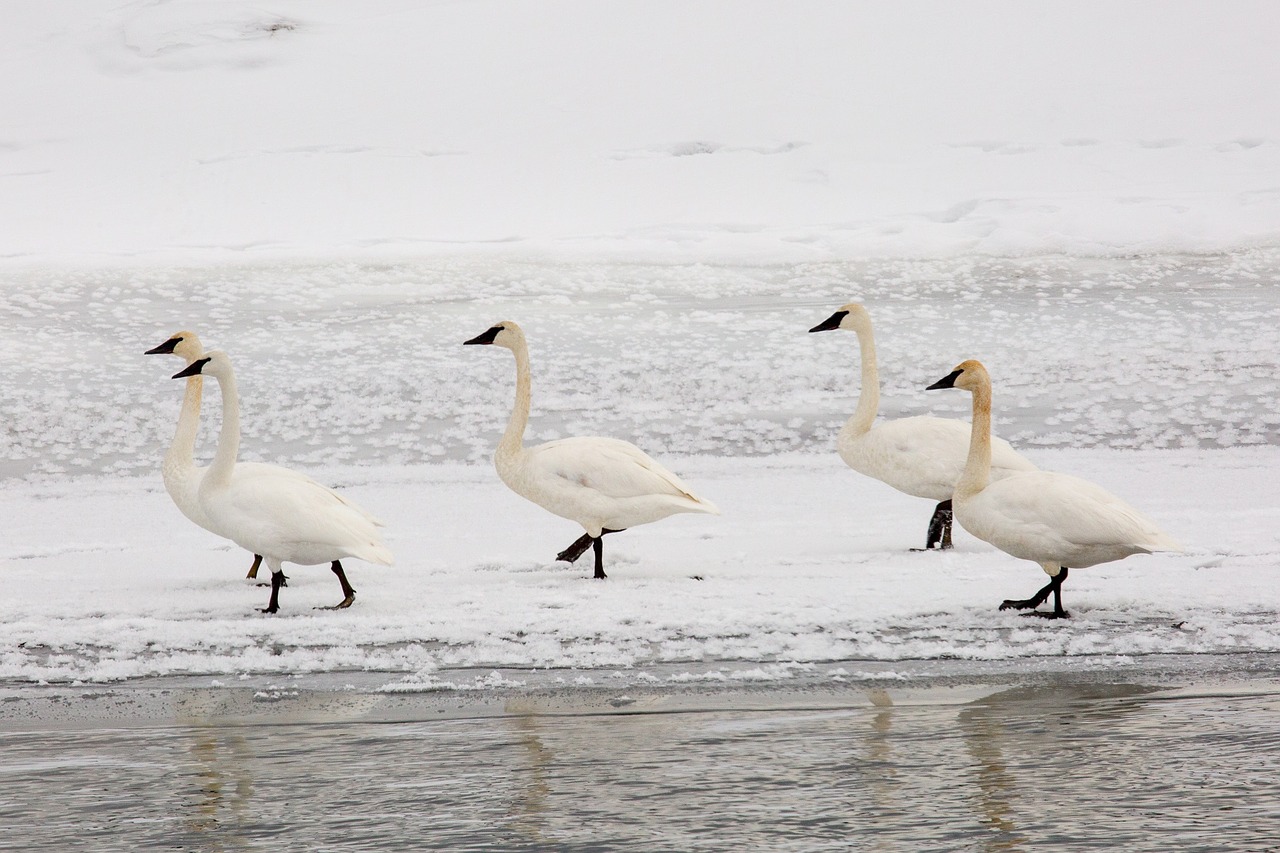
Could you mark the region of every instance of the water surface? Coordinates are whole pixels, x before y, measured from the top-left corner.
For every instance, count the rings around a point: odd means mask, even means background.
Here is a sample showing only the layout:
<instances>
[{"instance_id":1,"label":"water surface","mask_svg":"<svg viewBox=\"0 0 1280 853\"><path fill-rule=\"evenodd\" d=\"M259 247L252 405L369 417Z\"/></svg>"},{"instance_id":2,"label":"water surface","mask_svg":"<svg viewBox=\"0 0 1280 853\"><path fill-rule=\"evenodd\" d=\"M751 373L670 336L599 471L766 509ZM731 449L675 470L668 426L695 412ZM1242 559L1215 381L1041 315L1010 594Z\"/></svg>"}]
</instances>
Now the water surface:
<instances>
[{"instance_id":1,"label":"water surface","mask_svg":"<svg viewBox=\"0 0 1280 853\"><path fill-rule=\"evenodd\" d=\"M302 690L275 694L252 688L168 688L136 694L114 690L111 701L126 713L113 724L99 706L95 719L41 729L37 719L18 724L17 707L92 706L101 694L8 697L0 820L11 849L372 850L376 849L525 850L1275 850L1280 848L1280 694L1272 683L1185 685L1142 683L1151 679L1062 672L1047 678L966 679L909 689L888 685L784 694L770 690L663 698L632 689L625 698L574 703L573 693L514 692L477 698L442 695L390 697Z\"/></svg>"}]
</instances>

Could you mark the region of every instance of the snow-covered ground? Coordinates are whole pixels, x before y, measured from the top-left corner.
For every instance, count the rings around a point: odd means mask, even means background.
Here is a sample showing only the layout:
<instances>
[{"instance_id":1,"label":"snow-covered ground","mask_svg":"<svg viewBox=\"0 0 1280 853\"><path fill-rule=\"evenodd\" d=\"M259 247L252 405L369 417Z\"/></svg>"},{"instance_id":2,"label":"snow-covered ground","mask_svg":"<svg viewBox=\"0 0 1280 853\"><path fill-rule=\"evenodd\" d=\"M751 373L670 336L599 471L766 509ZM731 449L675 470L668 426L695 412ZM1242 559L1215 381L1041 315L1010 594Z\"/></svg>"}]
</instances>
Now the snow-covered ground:
<instances>
[{"instance_id":1,"label":"snow-covered ground","mask_svg":"<svg viewBox=\"0 0 1280 853\"><path fill-rule=\"evenodd\" d=\"M191 525L170 504L155 476L6 487L5 595L0 606L0 678L110 680L145 675L295 673L367 669L388 671L387 684L424 687L457 682L449 668L625 669L635 681L739 678L784 679L833 662L831 676L857 678L870 662L914 658L1000 658L1046 655L1113 655L1280 650L1276 572L1280 510L1274 502L1274 476L1280 453L1272 447L1238 450L1046 451L1034 455L1045 465L1090 477L1128 497L1188 543L1189 554L1142 557L1072 573L1064 592L1073 620L1055 624L995 610L1002 598L1026 596L1044 584L1044 573L959 532L954 553L908 553L921 542L931 506L855 476L831 455L671 459L689 481L720 504L724 517L680 517L610 537L606 551L610 580L592 581L587 563L569 568L552 557L581 531L510 494L487 466L364 467L330 472L349 494L386 517L398 563L394 569L347 564L359 598L346 612L313 610L342 598L328 567L291 568L278 617L261 616L268 592L242 579L250 558ZM566 670L566 681L601 677Z\"/></svg>"},{"instance_id":2,"label":"snow-covered ground","mask_svg":"<svg viewBox=\"0 0 1280 853\"><path fill-rule=\"evenodd\" d=\"M77 2L6 5L0 62L0 578L0 678L23 681L376 670L389 689L432 689L472 672L562 668L569 683L619 669L629 680L785 679L816 666L835 680L906 659L1277 651L1280 434L1280 66L1274 46L1280 8L1271 3L997 3L514 2ZM1071 573L1064 595L1075 619L1053 625L994 610L1001 598L1031 594L1044 574L960 533L955 553L915 555L931 507L846 470L831 445L856 396L857 350L852 334L806 332L848 300L867 303L877 328L886 416L965 413L966 394L922 391L964 357L980 357L994 374L997 429L1043 466L1094 478L1146 511L1190 549ZM397 567L347 566L359 598L346 612L312 610L340 597L326 568L292 568L278 618L255 613L268 595L242 579L248 557L185 521L164 494L157 470L182 397L175 359L141 354L184 327L233 355L244 405L243 458L286 463L342 488L386 520ZM499 319L519 320L529 333L535 379L531 441L593 432L635 440L723 508L723 517L677 517L607 539L608 583L550 561L580 531L507 493L487 462L513 397L509 354L460 345ZM207 459L219 395L208 389L203 454Z\"/></svg>"},{"instance_id":3,"label":"snow-covered ground","mask_svg":"<svg viewBox=\"0 0 1280 853\"><path fill-rule=\"evenodd\" d=\"M783 4L753 0L475 0L464 2L305 0L65 0L55 3L7 3L0 40L0 258L20 263L162 257L224 261L251 255L405 257L462 247L668 259L672 256L806 260L874 255L1185 252L1274 244L1280 222L1280 69L1274 54L1280 8L1267 0L1144 3L812 0Z\"/></svg>"}]
</instances>

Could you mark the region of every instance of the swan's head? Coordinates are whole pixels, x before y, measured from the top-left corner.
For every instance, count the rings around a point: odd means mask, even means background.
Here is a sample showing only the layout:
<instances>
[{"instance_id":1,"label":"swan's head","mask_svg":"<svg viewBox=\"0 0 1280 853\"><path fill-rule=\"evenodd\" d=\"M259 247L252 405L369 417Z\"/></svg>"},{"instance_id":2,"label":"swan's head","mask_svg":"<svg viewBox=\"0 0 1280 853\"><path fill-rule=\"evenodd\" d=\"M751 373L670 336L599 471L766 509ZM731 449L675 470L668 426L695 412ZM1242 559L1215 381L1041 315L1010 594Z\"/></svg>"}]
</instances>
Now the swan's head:
<instances>
[{"instance_id":1,"label":"swan's head","mask_svg":"<svg viewBox=\"0 0 1280 853\"><path fill-rule=\"evenodd\" d=\"M188 364L203 355L203 346L199 338L193 331L179 331L174 333L163 343L149 350L144 354L173 354L183 359Z\"/></svg>"},{"instance_id":2,"label":"swan's head","mask_svg":"<svg viewBox=\"0 0 1280 853\"><path fill-rule=\"evenodd\" d=\"M979 361L970 359L961 363L949 374L926 388L926 390L932 390L950 388L958 388L972 392L980 387L990 385L989 375L984 365Z\"/></svg>"},{"instance_id":3,"label":"swan's head","mask_svg":"<svg viewBox=\"0 0 1280 853\"><path fill-rule=\"evenodd\" d=\"M513 321L503 321L497 323L481 334L469 340L464 341L464 345L495 345L515 350L524 337L523 332L519 325Z\"/></svg>"},{"instance_id":4,"label":"swan's head","mask_svg":"<svg viewBox=\"0 0 1280 853\"><path fill-rule=\"evenodd\" d=\"M193 361L183 370L175 374L172 378L177 379L198 375L211 375L216 377L230 375L231 369L229 358L225 352L219 350L215 350L207 353Z\"/></svg>"},{"instance_id":5,"label":"swan's head","mask_svg":"<svg viewBox=\"0 0 1280 853\"><path fill-rule=\"evenodd\" d=\"M870 316L865 307L858 303L848 303L824 321L809 330L811 333L839 329L861 332L870 328Z\"/></svg>"}]
</instances>

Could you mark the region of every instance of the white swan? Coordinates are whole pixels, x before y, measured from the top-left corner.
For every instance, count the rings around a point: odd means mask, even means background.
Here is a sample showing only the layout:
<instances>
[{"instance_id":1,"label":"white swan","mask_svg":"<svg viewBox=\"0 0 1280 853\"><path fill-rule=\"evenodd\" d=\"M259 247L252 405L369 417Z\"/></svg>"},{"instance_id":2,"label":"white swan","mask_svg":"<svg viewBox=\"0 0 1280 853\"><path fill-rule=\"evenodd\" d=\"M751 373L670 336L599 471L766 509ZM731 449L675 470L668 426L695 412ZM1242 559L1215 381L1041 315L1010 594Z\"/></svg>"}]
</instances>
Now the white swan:
<instances>
[{"instance_id":1,"label":"white swan","mask_svg":"<svg viewBox=\"0 0 1280 853\"><path fill-rule=\"evenodd\" d=\"M199 505L197 495L200 482L207 468L195 465L194 452L198 432L202 400L203 376L195 375L187 378L183 402L173 440L163 460L162 477L166 490L177 507L190 520L208 531L218 534ZM189 364L203 355L203 344L194 332L183 330L174 333L163 343L145 352L145 354L171 354L183 359L185 364ZM246 577L251 579L256 578L262 555L256 554Z\"/></svg>"},{"instance_id":2,"label":"white swan","mask_svg":"<svg viewBox=\"0 0 1280 853\"><path fill-rule=\"evenodd\" d=\"M380 523L360 507L312 479L277 466L256 467L236 462L240 437L238 393L230 360L224 351L211 351L174 375L174 379L204 374L217 378L223 398L223 416L216 455L203 476L197 495L200 507L216 531L264 558L272 573L272 591L266 613L277 613L279 590L285 583L282 562L312 565L329 562L342 587L344 599L332 609L350 607L355 595L339 560L350 556L381 565L391 565L394 557L381 541Z\"/></svg>"},{"instance_id":3,"label":"white swan","mask_svg":"<svg viewBox=\"0 0 1280 853\"><path fill-rule=\"evenodd\" d=\"M471 345L498 345L514 352L517 375L516 397L510 420L495 453L495 466L502 481L516 493L555 514L581 524L586 533L556 557L573 563L589 546L594 548L595 578L603 578L602 536L682 512L720 514L712 503L694 495L679 478L629 442L603 437L572 437L525 448L522 442L530 411L531 385L527 342L521 327L512 321L502 321L464 344Z\"/></svg>"},{"instance_id":4,"label":"white swan","mask_svg":"<svg viewBox=\"0 0 1280 853\"><path fill-rule=\"evenodd\" d=\"M857 333L861 354L861 387L858 405L838 435L837 452L849 467L907 494L938 501L927 531L925 550L952 548L952 494L963 469L969 444L969 425L959 420L929 416L917 416L875 424L879 402L879 383L874 338L869 314L863 305L849 302L809 332L843 329ZM1036 466L1016 452L1006 441L993 439L992 478L997 480L1016 472L1038 470Z\"/></svg>"},{"instance_id":5,"label":"white swan","mask_svg":"<svg viewBox=\"0 0 1280 853\"><path fill-rule=\"evenodd\" d=\"M1037 471L1013 474L995 483L991 477L991 380L984 366L976 360L968 360L927 389L960 388L973 393L973 412L970 447L964 471L954 490L955 517L967 531L1013 556L1039 563L1052 580L1028 600L1004 600L999 609L1031 609L1034 615L1055 619L1069 616L1061 604L1061 586L1071 568L1082 568L1123 558L1133 554L1182 550L1182 546L1127 503L1091 482L1065 474ZM1051 612L1034 611L1053 592L1055 609Z\"/></svg>"}]
</instances>

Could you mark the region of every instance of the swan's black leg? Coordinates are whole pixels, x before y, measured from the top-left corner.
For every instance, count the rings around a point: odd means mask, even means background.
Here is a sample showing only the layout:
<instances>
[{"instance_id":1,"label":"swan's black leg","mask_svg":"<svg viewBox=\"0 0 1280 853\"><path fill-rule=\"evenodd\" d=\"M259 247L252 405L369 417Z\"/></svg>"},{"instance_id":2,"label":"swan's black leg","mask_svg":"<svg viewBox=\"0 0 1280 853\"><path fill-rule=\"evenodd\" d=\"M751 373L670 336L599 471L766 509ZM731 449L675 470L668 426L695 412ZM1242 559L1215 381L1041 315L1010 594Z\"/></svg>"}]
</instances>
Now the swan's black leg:
<instances>
[{"instance_id":1,"label":"swan's black leg","mask_svg":"<svg viewBox=\"0 0 1280 853\"><path fill-rule=\"evenodd\" d=\"M592 543L593 539L589 534L584 534L576 540L569 546L557 555L556 560L573 563L583 554Z\"/></svg>"},{"instance_id":2,"label":"swan's black leg","mask_svg":"<svg viewBox=\"0 0 1280 853\"><path fill-rule=\"evenodd\" d=\"M938 503L932 516L927 531L927 539L925 548L911 550L947 550L952 548L952 525L953 519L952 500L949 499Z\"/></svg>"},{"instance_id":3,"label":"swan's black leg","mask_svg":"<svg viewBox=\"0 0 1280 853\"><path fill-rule=\"evenodd\" d=\"M262 556L255 553L253 563L246 577L249 579L256 579L259 567L262 561Z\"/></svg>"},{"instance_id":4,"label":"swan's black leg","mask_svg":"<svg viewBox=\"0 0 1280 853\"><path fill-rule=\"evenodd\" d=\"M336 605L330 607L316 608L319 609L344 609L348 607L353 603L356 592L349 583L340 561L336 560L331 563L331 569L337 576L340 582L345 599Z\"/></svg>"},{"instance_id":5,"label":"swan's black leg","mask_svg":"<svg viewBox=\"0 0 1280 853\"><path fill-rule=\"evenodd\" d=\"M268 606L260 612L272 614L276 613L279 609L278 602L279 591L281 587L285 585L286 578L281 570L272 574L271 594Z\"/></svg>"},{"instance_id":6,"label":"swan's black leg","mask_svg":"<svg viewBox=\"0 0 1280 853\"><path fill-rule=\"evenodd\" d=\"M602 535L593 539L592 543L594 550L595 567L594 568L594 579L604 579L607 577L603 569L602 544L603 534L609 532L615 532L617 531L602 531Z\"/></svg>"},{"instance_id":7,"label":"swan's black leg","mask_svg":"<svg viewBox=\"0 0 1280 853\"><path fill-rule=\"evenodd\" d=\"M1047 618L1069 618L1070 614L1063 608L1061 598L1061 586L1067 575L1068 569L1064 567L1055 579L1057 582L1054 588L1054 611L1050 614L1042 614Z\"/></svg>"},{"instance_id":8,"label":"swan's black leg","mask_svg":"<svg viewBox=\"0 0 1280 853\"><path fill-rule=\"evenodd\" d=\"M1036 593L1035 597L1025 600L1006 600L1000 604L999 610L1014 609L1031 609L1032 612L1024 615L1032 615L1044 618L1069 618L1069 613L1063 609L1061 601L1061 586L1067 577L1068 571L1067 567L1062 567L1057 575L1052 577L1049 583ZM1047 599L1051 592L1054 596L1054 610L1050 612L1041 612L1033 610Z\"/></svg>"},{"instance_id":9,"label":"swan's black leg","mask_svg":"<svg viewBox=\"0 0 1280 853\"><path fill-rule=\"evenodd\" d=\"M590 535L585 533L569 546L557 555L557 560L572 563L576 561L592 544L594 540ZM621 532L621 530L603 528L601 532L601 536L611 533Z\"/></svg>"}]
</instances>

